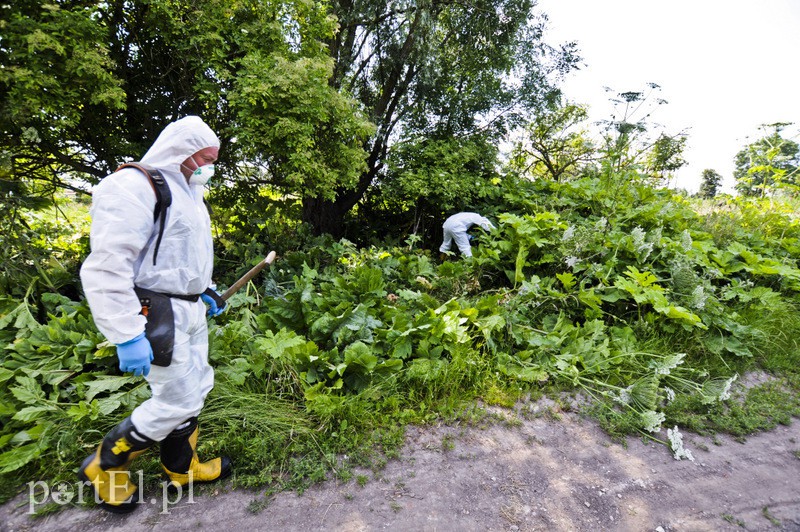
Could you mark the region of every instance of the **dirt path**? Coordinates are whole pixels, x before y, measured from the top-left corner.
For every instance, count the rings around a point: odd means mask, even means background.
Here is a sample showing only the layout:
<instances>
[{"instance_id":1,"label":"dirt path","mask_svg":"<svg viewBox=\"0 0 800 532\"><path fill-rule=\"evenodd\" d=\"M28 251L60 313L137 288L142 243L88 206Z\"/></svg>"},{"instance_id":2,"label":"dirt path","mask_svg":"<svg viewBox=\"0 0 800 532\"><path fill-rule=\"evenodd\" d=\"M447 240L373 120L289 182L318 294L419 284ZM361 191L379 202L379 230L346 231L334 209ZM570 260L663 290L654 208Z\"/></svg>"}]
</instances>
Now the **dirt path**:
<instances>
[{"instance_id":1,"label":"dirt path","mask_svg":"<svg viewBox=\"0 0 800 532\"><path fill-rule=\"evenodd\" d=\"M401 458L389 462L378 474L365 470L348 483L329 481L302 494L282 493L267 501L256 491L226 491L223 484L216 493L195 496L193 505L185 499L162 513L160 494L128 516L114 516L95 508L68 508L59 514L35 520L28 518L27 496L0 507L0 530L82 531L199 530L296 531L498 531L502 530L655 531L800 530L800 422L752 437L743 444L724 436L713 439L684 434L684 442L696 461L676 461L666 447L631 438L626 448L612 441L596 425L573 414L563 414L558 422L542 416L478 428L446 427L409 429Z\"/></svg>"}]
</instances>

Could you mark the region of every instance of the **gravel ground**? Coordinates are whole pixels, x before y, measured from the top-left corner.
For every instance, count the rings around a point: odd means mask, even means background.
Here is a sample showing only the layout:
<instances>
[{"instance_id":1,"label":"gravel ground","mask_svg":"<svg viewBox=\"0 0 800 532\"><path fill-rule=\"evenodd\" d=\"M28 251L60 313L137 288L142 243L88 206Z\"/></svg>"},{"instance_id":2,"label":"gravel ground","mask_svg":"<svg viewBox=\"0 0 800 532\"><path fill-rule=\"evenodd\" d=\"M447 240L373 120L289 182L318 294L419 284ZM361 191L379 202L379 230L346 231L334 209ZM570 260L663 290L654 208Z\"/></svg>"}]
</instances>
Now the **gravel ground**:
<instances>
[{"instance_id":1,"label":"gravel ground","mask_svg":"<svg viewBox=\"0 0 800 532\"><path fill-rule=\"evenodd\" d=\"M624 445L612 441L594 422L564 412L557 421L543 414L548 407L538 402L528 416L490 423L483 427L441 426L408 428L402 454L379 471L358 471L348 483L332 480L315 486L300 495L288 491L268 498L258 491L235 490L224 484L163 509L161 493L147 493L148 501L128 516L116 516L93 507L71 506L54 515L33 519L29 514L27 491L0 508L0 531L77 531L84 532L202 530L297 531L371 531L375 530L420 531L597 531L685 531L800 530L800 424L796 422L749 438L743 444L723 435L712 439L684 433L684 442L695 461L676 460L666 446L630 437ZM509 411L496 409L497 417L512 415ZM666 430L657 436L666 441Z\"/></svg>"}]
</instances>

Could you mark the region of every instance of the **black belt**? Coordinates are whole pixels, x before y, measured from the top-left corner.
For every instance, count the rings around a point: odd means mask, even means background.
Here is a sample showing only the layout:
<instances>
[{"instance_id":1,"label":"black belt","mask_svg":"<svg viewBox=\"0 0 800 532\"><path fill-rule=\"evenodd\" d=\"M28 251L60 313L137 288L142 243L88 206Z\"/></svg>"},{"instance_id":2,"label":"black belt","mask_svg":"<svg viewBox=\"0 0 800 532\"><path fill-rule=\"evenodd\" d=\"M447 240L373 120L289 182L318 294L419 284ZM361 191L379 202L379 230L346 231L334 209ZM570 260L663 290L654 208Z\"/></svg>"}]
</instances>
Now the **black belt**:
<instances>
[{"instance_id":1,"label":"black belt","mask_svg":"<svg viewBox=\"0 0 800 532\"><path fill-rule=\"evenodd\" d=\"M197 302L201 294L188 294L190 295L177 294L163 293L161 294L170 298L174 298L192 302Z\"/></svg>"},{"instance_id":2,"label":"black belt","mask_svg":"<svg viewBox=\"0 0 800 532\"><path fill-rule=\"evenodd\" d=\"M195 302L199 300L202 294L174 294L170 293L156 292L157 294L162 295L166 297L178 299L187 301L191 302ZM203 293L208 293L216 295L219 297L212 289L208 289ZM224 303L221 299L219 304L221 307ZM138 288L137 286L133 288Z\"/></svg>"}]
</instances>

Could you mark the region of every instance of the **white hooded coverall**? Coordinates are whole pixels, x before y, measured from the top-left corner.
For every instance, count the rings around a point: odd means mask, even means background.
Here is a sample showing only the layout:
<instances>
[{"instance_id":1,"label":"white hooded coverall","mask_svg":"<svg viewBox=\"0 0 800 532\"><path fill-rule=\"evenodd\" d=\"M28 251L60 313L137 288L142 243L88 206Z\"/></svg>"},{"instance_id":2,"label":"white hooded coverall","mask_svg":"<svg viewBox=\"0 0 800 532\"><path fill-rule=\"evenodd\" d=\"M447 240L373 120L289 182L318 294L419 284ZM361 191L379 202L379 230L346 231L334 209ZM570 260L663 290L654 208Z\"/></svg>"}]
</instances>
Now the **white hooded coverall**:
<instances>
[{"instance_id":1,"label":"white hooded coverall","mask_svg":"<svg viewBox=\"0 0 800 532\"><path fill-rule=\"evenodd\" d=\"M126 168L107 176L94 189L91 211L92 223L90 235L91 252L81 268L81 281L97 327L113 343L118 344L133 339L144 331L146 318L140 314L141 306L133 285L157 292L184 295L198 295L212 284L213 250L209 213L203 201L203 186L189 184L179 168L182 162L204 148L221 146L217 135L197 116L187 116L168 125L140 161L162 171L173 196L155 266L152 261L160 223L154 223L155 193L147 177L137 169ZM175 324L175 341L171 364L167 367L152 365L147 379L152 396L133 411L131 418L136 430L156 441L161 441L181 423L199 414L207 395L213 387L214 373L208 362L208 337L205 305L200 299L194 302L171 298Z\"/></svg>"},{"instance_id":2,"label":"white hooded coverall","mask_svg":"<svg viewBox=\"0 0 800 532\"><path fill-rule=\"evenodd\" d=\"M461 212L448 217L443 225L444 238L439 250L442 252L446 252L450 250L453 240L463 256L472 257L471 248L467 232L473 225L478 225L487 231L494 228L494 225L486 218L476 213L470 212Z\"/></svg>"}]
</instances>

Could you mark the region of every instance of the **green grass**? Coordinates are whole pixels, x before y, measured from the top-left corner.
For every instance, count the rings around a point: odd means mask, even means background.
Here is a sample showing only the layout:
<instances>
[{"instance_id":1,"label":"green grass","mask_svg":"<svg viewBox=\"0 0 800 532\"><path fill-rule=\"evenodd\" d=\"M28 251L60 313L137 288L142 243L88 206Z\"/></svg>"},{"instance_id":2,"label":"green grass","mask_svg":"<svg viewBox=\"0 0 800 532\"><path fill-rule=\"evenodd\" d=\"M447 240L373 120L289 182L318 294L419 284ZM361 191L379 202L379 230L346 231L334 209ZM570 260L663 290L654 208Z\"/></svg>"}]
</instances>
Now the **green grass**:
<instances>
[{"instance_id":1,"label":"green grass","mask_svg":"<svg viewBox=\"0 0 800 532\"><path fill-rule=\"evenodd\" d=\"M782 524L780 520L776 518L769 512L769 507L765 505L762 509L762 515L768 520L769 520L772 525L777 526L781 526Z\"/></svg>"},{"instance_id":2,"label":"green grass","mask_svg":"<svg viewBox=\"0 0 800 532\"><path fill-rule=\"evenodd\" d=\"M722 518L729 523L736 525L742 528L746 528L746 523L742 520L730 514L725 513L721 515Z\"/></svg>"},{"instance_id":3,"label":"green grass","mask_svg":"<svg viewBox=\"0 0 800 532\"><path fill-rule=\"evenodd\" d=\"M793 386L789 379L777 378L775 380L740 391L724 404L703 405L695 398L680 398L666 408L668 419L683 428L700 434L727 433L737 437L742 437L775 428L778 424L789 425L794 417L800 416L800 388Z\"/></svg>"}]
</instances>

